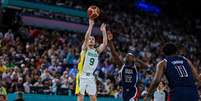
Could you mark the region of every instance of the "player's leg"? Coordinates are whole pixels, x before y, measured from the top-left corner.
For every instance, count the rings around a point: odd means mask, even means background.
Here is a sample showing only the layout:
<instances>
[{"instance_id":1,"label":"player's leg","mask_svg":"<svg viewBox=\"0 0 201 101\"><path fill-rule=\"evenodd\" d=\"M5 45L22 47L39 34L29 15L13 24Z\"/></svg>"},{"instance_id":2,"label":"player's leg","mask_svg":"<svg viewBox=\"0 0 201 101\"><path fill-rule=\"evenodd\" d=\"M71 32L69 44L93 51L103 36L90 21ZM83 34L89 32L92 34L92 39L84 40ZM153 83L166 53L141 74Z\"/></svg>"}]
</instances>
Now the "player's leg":
<instances>
[{"instance_id":1,"label":"player's leg","mask_svg":"<svg viewBox=\"0 0 201 101\"><path fill-rule=\"evenodd\" d=\"M79 76L76 76L76 89L77 101L84 101L84 96L86 88L86 84L85 80L80 78Z\"/></svg>"},{"instance_id":2,"label":"player's leg","mask_svg":"<svg viewBox=\"0 0 201 101\"><path fill-rule=\"evenodd\" d=\"M77 99L77 101L84 101L84 95L80 94L76 95L78 96Z\"/></svg>"},{"instance_id":3,"label":"player's leg","mask_svg":"<svg viewBox=\"0 0 201 101\"><path fill-rule=\"evenodd\" d=\"M97 100L96 93L97 92L96 83L95 79L90 79L89 78L87 87L86 91L89 95L90 97L90 101L96 101Z\"/></svg>"},{"instance_id":4,"label":"player's leg","mask_svg":"<svg viewBox=\"0 0 201 101\"><path fill-rule=\"evenodd\" d=\"M77 97L77 101L84 101L84 98L86 86L84 86L85 85L81 83L81 85L84 85L82 86L80 86L80 91L78 95L77 93L78 99Z\"/></svg>"},{"instance_id":5,"label":"player's leg","mask_svg":"<svg viewBox=\"0 0 201 101\"><path fill-rule=\"evenodd\" d=\"M129 101L130 100L129 93L126 93L124 90L123 93L123 101Z\"/></svg>"},{"instance_id":6,"label":"player's leg","mask_svg":"<svg viewBox=\"0 0 201 101\"><path fill-rule=\"evenodd\" d=\"M137 97L136 99L137 93L137 88L135 87L131 88L122 88L124 89L123 94L123 101L137 101Z\"/></svg>"},{"instance_id":7,"label":"player's leg","mask_svg":"<svg viewBox=\"0 0 201 101\"><path fill-rule=\"evenodd\" d=\"M90 101L97 101L97 99L96 95L90 95Z\"/></svg>"}]
</instances>

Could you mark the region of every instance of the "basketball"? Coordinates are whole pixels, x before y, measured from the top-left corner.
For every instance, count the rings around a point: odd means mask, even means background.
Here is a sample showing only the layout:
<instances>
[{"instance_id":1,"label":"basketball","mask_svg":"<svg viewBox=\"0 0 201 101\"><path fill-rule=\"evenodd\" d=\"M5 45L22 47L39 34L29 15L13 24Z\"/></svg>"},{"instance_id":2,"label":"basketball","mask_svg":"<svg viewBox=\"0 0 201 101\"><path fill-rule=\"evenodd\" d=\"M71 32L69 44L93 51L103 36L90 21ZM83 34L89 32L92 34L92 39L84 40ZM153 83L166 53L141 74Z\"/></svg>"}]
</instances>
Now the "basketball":
<instances>
[{"instance_id":1,"label":"basketball","mask_svg":"<svg viewBox=\"0 0 201 101\"><path fill-rule=\"evenodd\" d=\"M94 5L92 7L91 5L88 9L87 14L88 12L88 17L91 19L95 19L96 18L100 15L100 11L99 7L98 7Z\"/></svg>"}]
</instances>

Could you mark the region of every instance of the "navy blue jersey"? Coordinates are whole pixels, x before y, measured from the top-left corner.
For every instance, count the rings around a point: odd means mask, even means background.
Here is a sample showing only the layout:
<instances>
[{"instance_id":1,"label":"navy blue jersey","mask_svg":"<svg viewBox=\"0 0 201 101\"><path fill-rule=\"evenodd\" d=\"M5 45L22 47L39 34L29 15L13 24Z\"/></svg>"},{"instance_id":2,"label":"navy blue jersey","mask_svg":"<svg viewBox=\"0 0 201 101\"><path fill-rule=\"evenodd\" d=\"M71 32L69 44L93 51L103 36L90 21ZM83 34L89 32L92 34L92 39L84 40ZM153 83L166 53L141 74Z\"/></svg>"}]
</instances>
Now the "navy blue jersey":
<instances>
[{"instance_id":1,"label":"navy blue jersey","mask_svg":"<svg viewBox=\"0 0 201 101\"><path fill-rule=\"evenodd\" d=\"M198 101L198 94L197 90L193 76L190 64L188 62L185 57L179 56L172 56L170 57L166 57L165 60L167 64L166 63L166 67L165 74L168 80L170 89L170 97L171 101Z\"/></svg>"},{"instance_id":2,"label":"navy blue jersey","mask_svg":"<svg viewBox=\"0 0 201 101\"><path fill-rule=\"evenodd\" d=\"M136 97L137 91L136 84L138 79L136 66L133 64L124 64L121 70L121 85L123 88L123 100L125 101L129 101L131 99L135 99Z\"/></svg>"},{"instance_id":3,"label":"navy blue jersey","mask_svg":"<svg viewBox=\"0 0 201 101\"><path fill-rule=\"evenodd\" d=\"M133 64L124 64L121 71L121 75L122 79L121 77L122 82L122 86L125 87L131 88L130 87L132 88L135 87L135 86L137 82L138 77L137 76L137 70L135 65Z\"/></svg>"},{"instance_id":4,"label":"navy blue jersey","mask_svg":"<svg viewBox=\"0 0 201 101\"><path fill-rule=\"evenodd\" d=\"M169 82L169 86L170 88L181 87L195 87L195 82L193 77L191 68L189 64L185 58L181 56L170 56L172 57L167 57L165 58L166 64L167 62L165 74Z\"/></svg>"}]
</instances>

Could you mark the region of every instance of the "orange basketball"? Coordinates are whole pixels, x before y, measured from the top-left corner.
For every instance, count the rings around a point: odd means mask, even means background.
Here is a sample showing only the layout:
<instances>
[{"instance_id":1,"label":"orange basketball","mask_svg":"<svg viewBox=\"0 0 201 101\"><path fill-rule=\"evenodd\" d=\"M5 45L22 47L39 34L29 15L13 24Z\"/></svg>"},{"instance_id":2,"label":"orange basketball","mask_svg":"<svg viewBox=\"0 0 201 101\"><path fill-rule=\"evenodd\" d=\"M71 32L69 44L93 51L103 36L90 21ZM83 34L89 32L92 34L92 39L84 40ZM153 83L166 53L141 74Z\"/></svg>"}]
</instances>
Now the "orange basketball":
<instances>
[{"instance_id":1,"label":"orange basketball","mask_svg":"<svg viewBox=\"0 0 201 101\"><path fill-rule=\"evenodd\" d=\"M100 11L99 7L98 7L94 5L93 5L89 7L87 12L90 19L95 19L96 18L100 15Z\"/></svg>"}]
</instances>

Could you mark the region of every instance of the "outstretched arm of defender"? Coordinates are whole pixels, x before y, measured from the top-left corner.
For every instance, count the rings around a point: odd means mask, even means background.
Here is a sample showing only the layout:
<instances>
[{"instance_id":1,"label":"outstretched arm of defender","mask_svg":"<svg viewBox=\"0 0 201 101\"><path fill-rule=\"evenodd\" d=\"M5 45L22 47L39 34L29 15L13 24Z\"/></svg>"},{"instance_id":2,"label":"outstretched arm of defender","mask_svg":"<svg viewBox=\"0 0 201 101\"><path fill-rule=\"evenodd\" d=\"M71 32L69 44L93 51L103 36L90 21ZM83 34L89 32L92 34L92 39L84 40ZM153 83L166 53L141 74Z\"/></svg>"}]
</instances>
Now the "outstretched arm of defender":
<instances>
[{"instance_id":1,"label":"outstretched arm of defender","mask_svg":"<svg viewBox=\"0 0 201 101\"><path fill-rule=\"evenodd\" d=\"M98 53L101 53L106 47L108 42L107 37L106 28L106 24L103 23L100 28L101 31L103 35L103 42L97 49Z\"/></svg>"},{"instance_id":2,"label":"outstretched arm of defender","mask_svg":"<svg viewBox=\"0 0 201 101\"><path fill-rule=\"evenodd\" d=\"M108 30L108 34L109 46L111 50L112 56L114 58L115 62L115 64L119 64L117 65L122 66L123 64L123 62L119 57L118 53L117 53L113 43L112 41L113 37L112 33L109 31Z\"/></svg>"},{"instance_id":3,"label":"outstretched arm of defender","mask_svg":"<svg viewBox=\"0 0 201 101\"><path fill-rule=\"evenodd\" d=\"M142 65L142 68L138 68L141 70L145 68L143 67L149 67L150 65L142 60L136 57L136 61Z\"/></svg>"},{"instance_id":4,"label":"outstretched arm of defender","mask_svg":"<svg viewBox=\"0 0 201 101\"><path fill-rule=\"evenodd\" d=\"M151 85L148 90L148 95L152 94L153 90L157 87L163 75L165 69L165 65L166 63L164 59L163 61L162 61L157 64L155 76L153 82L152 81Z\"/></svg>"},{"instance_id":5,"label":"outstretched arm of defender","mask_svg":"<svg viewBox=\"0 0 201 101\"><path fill-rule=\"evenodd\" d=\"M87 47L87 42L89 39L90 35L91 35L94 23L94 20L89 19L89 26L87 32L86 32L84 41L82 46L82 50L85 50Z\"/></svg>"}]
</instances>

